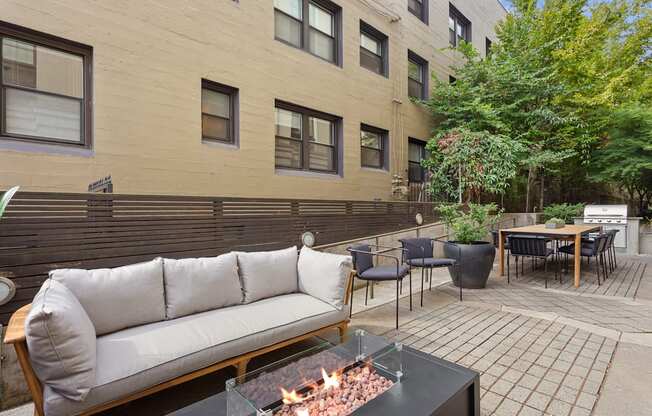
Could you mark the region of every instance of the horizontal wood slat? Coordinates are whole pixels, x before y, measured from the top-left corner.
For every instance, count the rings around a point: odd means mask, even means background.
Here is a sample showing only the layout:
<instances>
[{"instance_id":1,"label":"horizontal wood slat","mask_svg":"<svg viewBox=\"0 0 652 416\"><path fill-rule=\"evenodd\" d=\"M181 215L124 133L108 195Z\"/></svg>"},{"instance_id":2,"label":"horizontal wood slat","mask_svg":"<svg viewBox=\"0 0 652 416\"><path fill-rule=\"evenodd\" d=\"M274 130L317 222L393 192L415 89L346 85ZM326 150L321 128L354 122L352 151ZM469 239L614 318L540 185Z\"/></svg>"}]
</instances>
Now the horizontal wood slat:
<instances>
[{"instance_id":1,"label":"horizontal wood slat","mask_svg":"<svg viewBox=\"0 0 652 416\"><path fill-rule=\"evenodd\" d=\"M234 250L271 250L300 244L300 235L306 230L316 234L317 244L329 244L398 230L415 226L415 214L422 213L425 224L436 221L433 204L428 203L363 201L267 199L247 198L67 193L19 192L15 196L0 223L0 274L13 280L17 287L16 296L8 304L0 306L0 323L6 324L12 312L30 302L50 270L57 268L91 268L114 267L147 260L160 256L173 258L213 256Z\"/></svg>"}]
</instances>

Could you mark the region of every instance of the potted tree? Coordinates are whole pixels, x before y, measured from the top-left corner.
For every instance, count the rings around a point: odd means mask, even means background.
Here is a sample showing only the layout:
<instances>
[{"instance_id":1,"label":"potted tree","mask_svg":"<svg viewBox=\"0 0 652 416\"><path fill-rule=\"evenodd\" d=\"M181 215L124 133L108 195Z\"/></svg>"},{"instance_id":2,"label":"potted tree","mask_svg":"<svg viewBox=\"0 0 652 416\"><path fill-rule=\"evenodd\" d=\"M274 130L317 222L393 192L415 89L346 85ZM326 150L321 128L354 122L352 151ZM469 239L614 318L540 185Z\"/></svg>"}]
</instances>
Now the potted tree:
<instances>
[{"instance_id":1,"label":"potted tree","mask_svg":"<svg viewBox=\"0 0 652 416\"><path fill-rule=\"evenodd\" d=\"M470 203L466 211L458 204L440 206L438 210L449 233L449 244L444 245L444 257L456 259L460 266L457 271L461 274L458 279L453 279L453 283L457 286L459 281L463 288L484 288L492 269L496 251L494 245L485 240L489 230L497 221L500 215L495 204L474 204Z\"/></svg>"}]
</instances>

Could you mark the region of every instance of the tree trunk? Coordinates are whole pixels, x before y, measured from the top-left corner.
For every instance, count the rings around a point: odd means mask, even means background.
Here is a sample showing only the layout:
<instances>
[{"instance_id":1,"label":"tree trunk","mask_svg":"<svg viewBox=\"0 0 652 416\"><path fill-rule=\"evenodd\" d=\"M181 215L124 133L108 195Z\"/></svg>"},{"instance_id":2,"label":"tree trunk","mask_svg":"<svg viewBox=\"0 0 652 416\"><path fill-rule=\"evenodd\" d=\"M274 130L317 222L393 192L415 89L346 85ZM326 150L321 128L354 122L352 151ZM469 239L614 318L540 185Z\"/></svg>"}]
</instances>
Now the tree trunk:
<instances>
[{"instance_id":1,"label":"tree trunk","mask_svg":"<svg viewBox=\"0 0 652 416\"><path fill-rule=\"evenodd\" d=\"M525 212L528 213L530 212L530 200L531 188L533 180L534 172L534 167L529 167L528 170L528 176L526 186L526 195L525 208Z\"/></svg>"},{"instance_id":2,"label":"tree trunk","mask_svg":"<svg viewBox=\"0 0 652 416\"><path fill-rule=\"evenodd\" d=\"M543 211L544 201L545 181L545 176L543 171L541 172L540 189L539 207L539 211Z\"/></svg>"}]
</instances>

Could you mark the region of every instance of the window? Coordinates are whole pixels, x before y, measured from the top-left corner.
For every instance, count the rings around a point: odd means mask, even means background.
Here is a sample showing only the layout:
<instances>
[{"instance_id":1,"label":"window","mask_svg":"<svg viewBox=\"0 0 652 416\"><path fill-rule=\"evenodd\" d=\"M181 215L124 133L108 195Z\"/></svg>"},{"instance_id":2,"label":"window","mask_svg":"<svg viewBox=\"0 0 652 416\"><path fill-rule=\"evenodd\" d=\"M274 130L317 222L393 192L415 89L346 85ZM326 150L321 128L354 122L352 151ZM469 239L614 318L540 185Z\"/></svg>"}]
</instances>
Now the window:
<instances>
[{"instance_id":1,"label":"window","mask_svg":"<svg viewBox=\"0 0 652 416\"><path fill-rule=\"evenodd\" d=\"M91 82L92 48L7 23L0 23L0 59L2 63L2 71L0 79L0 134L4 139L21 140L87 147L91 146L92 121L91 108Z\"/></svg>"},{"instance_id":2,"label":"window","mask_svg":"<svg viewBox=\"0 0 652 416\"><path fill-rule=\"evenodd\" d=\"M428 24L428 0L408 0L408 10L418 18L425 23Z\"/></svg>"},{"instance_id":3,"label":"window","mask_svg":"<svg viewBox=\"0 0 652 416\"><path fill-rule=\"evenodd\" d=\"M489 56L491 52L492 45L492 41L488 38L486 38L485 49L485 56Z\"/></svg>"},{"instance_id":4,"label":"window","mask_svg":"<svg viewBox=\"0 0 652 416\"><path fill-rule=\"evenodd\" d=\"M274 0L275 12L275 36L278 40L298 48L303 49L316 56L339 65L339 23L341 8L328 0Z\"/></svg>"},{"instance_id":5,"label":"window","mask_svg":"<svg viewBox=\"0 0 652 416\"><path fill-rule=\"evenodd\" d=\"M426 151L425 147L426 143L422 141L410 138L409 140L408 153L408 179L410 183L419 183L425 181L425 174L426 170L421 165L421 161L426 158Z\"/></svg>"},{"instance_id":6,"label":"window","mask_svg":"<svg viewBox=\"0 0 652 416\"><path fill-rule=\"evenodd\" d=\"M459 45L461 40L468 42L471 42L471 22L459 12L454 6L449 4L449 41L451 46L455 47Z\"/></svg>"},{"instance_id":7,"label":"window","mask_svg":"<svg viewBox=\"0 0 652 416\"><path fill-rule=\"evenodd\" d=\"M339 133L338 126L340 118L330 115L283 102L277 101L276 106L276 127L275 164L277 168L304 170L332 173L336 173L338 169L338 159Z\"/></svg>"},{"instance_id":8,"label":"window","mask_svg":"<svg viewBox=\"0 0 652 416\"><path fill-rule=\"evenodd\" d=\"M451 75L449 75L449 84L453 84L457 81L456 77L455 77Z\"/></svg>"},{"instance_id":9,"label":"window","mask_svg":"<svg viewBox=\"0 0 652 416\"><path fill-rule=\"evenodd\" d=\"M428 65L426 61L411 51L408 50L408 96L419 99L426 99L428 95L427 86L427 81Z\"/></svg>"},{"instance_id":10,"label":"window","mask_svg":"<svg viewBox=\"0 0 652 416\"><path fill-rule=\"evenodd\" d=\"M378 31L369 25L361 21L360 24L360 65L365 68L384 76L388 76L387 51L387 36Z\"/></svg>"},{"instance_id":11,"label":"window","mask_svg":"<svg viewBox=\"0 0 652 416\"><path fill-rule=\"evenodd\" d=\"M363 124L361 126L361 166L380 169L387 169L386 152L388 137L388 131Z\"/></svg>"},{"instance_id":12,"label":"window","mask_svg":"<svg viewBox=\"0 0 652 416\"><path fill-rule=\"evenodd\" d=\"M237 136L237 125L236 121L237 111L237 89L206 80L202 80L202 96L201 100L202 116L202 138L205 140L218 141L235 144Z\"/></svg>"}]
</instances>

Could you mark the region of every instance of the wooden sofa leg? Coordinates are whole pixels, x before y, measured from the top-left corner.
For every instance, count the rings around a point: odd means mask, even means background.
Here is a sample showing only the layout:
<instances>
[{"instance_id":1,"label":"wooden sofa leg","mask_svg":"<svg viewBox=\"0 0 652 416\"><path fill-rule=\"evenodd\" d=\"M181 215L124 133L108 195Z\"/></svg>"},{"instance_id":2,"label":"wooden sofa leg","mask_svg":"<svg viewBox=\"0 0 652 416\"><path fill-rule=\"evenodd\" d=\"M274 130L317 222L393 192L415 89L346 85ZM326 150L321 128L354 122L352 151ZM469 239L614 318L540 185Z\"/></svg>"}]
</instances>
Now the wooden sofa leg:
<instances>
[{"instance_id":1,"label":"wooden sofa leg","mask_svg":"<svg viewBox=\"0 0 652 416\"><path fill-rule=\"evenodd\" d=\"M344 321L337 327L338 329L340 340L341 343L345 342L347 334L348 325L348 321Z\"/></svg>"},{"instance_id":2,"label":"wooden sofa leg","mask_svg":"<svg viewBox=\"0 0 652 416\"><path fill-rule=\"evenodd\" d=\"M23 371L24 376L33 400L35 409L33 414L36 416L44 416L43 401L43 394L41 385L33 370L30 362L29 362L27 346L25 341L21 341L13 344L14 345L19 363Z\"/></svg>"},{"instance_id":3,"label":"wooden sofa leg","mask_svg":"<svg viewBox=\"0 0 652 416\"><path fill-rule=\"evenodd\" d=\"M245 359L243 360L238 362L236 366L237 372L237 377L240 377L244 376L247 372L247 366L250 359Z\"/></svg>"}]
</instances>

